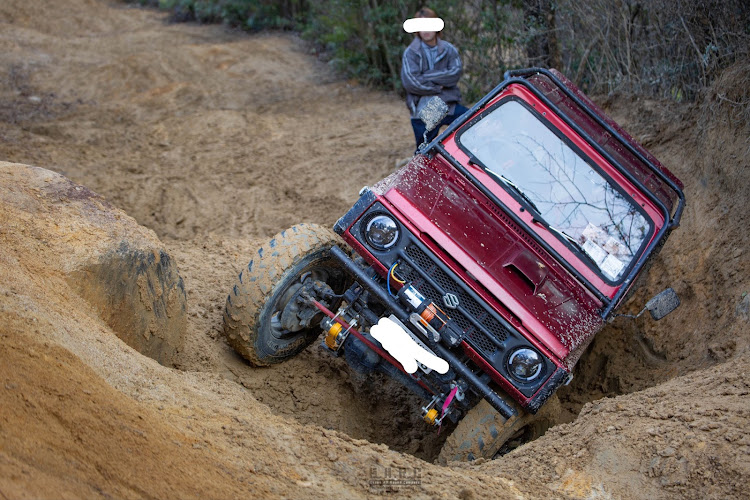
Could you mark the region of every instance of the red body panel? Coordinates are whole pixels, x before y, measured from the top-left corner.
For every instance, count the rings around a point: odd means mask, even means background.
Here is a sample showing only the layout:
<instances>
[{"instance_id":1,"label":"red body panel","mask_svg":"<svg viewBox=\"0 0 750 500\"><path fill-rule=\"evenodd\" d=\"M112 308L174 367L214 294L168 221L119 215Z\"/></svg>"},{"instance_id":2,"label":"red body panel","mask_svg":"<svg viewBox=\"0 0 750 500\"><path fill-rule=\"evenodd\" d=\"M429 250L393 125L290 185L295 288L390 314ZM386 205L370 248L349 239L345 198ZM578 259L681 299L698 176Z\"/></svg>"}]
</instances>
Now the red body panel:
<instances>
[{"instance_id":1,"label":"red body panel","mask_svg":"<svg viewBox=\"0 0 750 500\"><path fill-rule=\"evenodd\" d=\"M549 256L529 239L522 236L522 230L493 210L491 202L467 182L462 183L460 175L444 162L434 159L428 167L413 163L404 169L402 180L409 177L409 182L399 182L385 192L383 196L404 222L408 221L425 244L438 253L452 270L464 278L470 285L474 284L467 272L476 279L475 291L486 296L486 289L492 296L490 303L497 301L510 311L503 315L517 325L519 320L528 337L542 344L556 359L564 361L568 354L604 325L597 312L602 304L571 277Z\"/></svg>"}]
</instances>

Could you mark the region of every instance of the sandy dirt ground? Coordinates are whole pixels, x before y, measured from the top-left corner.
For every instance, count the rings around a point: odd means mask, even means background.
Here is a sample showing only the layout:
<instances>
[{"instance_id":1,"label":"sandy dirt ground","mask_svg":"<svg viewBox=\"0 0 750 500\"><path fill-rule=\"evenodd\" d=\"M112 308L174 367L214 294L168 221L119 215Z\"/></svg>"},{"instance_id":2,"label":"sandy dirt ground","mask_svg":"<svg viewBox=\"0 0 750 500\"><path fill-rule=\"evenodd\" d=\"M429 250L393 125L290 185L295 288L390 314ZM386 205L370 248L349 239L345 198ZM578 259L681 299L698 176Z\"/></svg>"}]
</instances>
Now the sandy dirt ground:
<instances>
[{"instance_id":1,"label":"sandy dirt ground","mask_svg":"<svg viewBox=\"0 0 750 500\"><path fill-rule=\"evenodd\" d=\"M0 498L161 497L365 497L382 493L369 482L390 473L419 476L419 484L394 494L426 498L488 497L667 498L743 497L750 475L750 407L748 210L750 171L750 124L732 104L747 96L741 77L749 68L735 68L693 106L618 98L598 98L607 111L685 182L688 204L681 227L673 234L626 312L636 312L651 295L670 285L681 295L683 307L662 321L618 319L601 332L577 366L573 383L559 392L566 411L549 434L498 461L441 467L432 464L450 428L438 434L420 421L420 401L383 377L360 377L313 345L292 361L271 368L253 369L230 349L220 335L222 311L228 290L257 247L277 232L301 221L330 225L355 201L359 189L384 177L413 150L406 109L398 96L366 90L336 77L292 36L231 33L221 27L165 23L163 14L96 0L9 0L0 4L0 159L0 200ZM97 305L78 286L80 270L125 238L146 241L170 254L183 279L189 317L183 344L170 370L123 344ZM102 196L93 213L88 200L48 188L68 182L62 176L17 164L34 165L60 174Z\"/></svg>"}]
</instances>

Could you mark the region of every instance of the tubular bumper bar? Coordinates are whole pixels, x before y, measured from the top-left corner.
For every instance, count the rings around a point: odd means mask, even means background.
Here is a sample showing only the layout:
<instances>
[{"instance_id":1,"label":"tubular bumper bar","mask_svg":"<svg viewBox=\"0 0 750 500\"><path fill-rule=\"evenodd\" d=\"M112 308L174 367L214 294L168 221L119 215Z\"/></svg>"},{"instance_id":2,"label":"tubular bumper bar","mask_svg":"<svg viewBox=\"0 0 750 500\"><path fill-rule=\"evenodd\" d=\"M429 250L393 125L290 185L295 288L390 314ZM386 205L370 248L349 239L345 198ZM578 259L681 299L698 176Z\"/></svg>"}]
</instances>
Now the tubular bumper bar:
<instances>
[{"instance_id":1,"label":"tubular bumper bar","mask_svg":"<svg viewBox=\"0 0 750 500\"><path fill-rule=\"evenodd\" d=\"M437 355L448 361L450 367L466 380L472 387L481 396L506 419L517 416L517 411L507 403L452 353L445 347L437 343L430 342L429 345L435 350ZM406 325L409 325L409 313L397 302L363 270L354 264L344 251L334 245L331 249L331 254L364 286L392 311L395 316Z\"/></svg>"}]
</instances>

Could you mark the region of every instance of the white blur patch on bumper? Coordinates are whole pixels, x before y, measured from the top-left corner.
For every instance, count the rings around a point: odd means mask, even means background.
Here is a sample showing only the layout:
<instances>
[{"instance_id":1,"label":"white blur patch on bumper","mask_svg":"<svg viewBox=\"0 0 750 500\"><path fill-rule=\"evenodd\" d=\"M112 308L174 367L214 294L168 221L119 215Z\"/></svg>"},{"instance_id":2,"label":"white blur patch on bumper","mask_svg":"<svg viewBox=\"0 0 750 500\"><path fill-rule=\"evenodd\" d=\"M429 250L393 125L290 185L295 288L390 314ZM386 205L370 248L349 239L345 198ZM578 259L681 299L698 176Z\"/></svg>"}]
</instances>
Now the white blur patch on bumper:
<instances>
[{"instance_id":1,"label":"white blur patch on bumper","mask_svg":"<svg viewBox=\"0 0 750 500\"><path fill-rule=\"evenodd\" d=\"M449 368L449 364L443 359L426 350L421 346L398 324L388 318L381 318L370 330L370 334L379 341L383 348L401 364L406 372L410 374L415 373L418 367L418 362L431 369L441 374L445 374Z\"/></svg>"}]
</instances>

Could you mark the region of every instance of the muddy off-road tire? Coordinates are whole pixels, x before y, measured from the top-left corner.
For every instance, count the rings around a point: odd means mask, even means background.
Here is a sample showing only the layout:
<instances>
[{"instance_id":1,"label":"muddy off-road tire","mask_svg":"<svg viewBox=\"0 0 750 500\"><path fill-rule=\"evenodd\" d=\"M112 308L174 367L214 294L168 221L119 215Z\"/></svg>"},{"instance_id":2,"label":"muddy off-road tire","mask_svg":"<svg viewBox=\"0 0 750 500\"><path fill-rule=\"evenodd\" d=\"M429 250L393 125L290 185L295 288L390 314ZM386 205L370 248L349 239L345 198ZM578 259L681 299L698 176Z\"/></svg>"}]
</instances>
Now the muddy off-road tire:
<instances>
[{"instance_id":1,"label":"muddy off-road tire","mask_svg":"<svg viewBox=\"0 0 750 500\"><path fill-rule=\"evenodd\" d=\"M294 356L304 349L320 335L319 323L324 314L318 312L308 326L286 330L278 323L282 312L302 282L301 278L310 277L328 284L336 294L342 294L350 280L337 260L330 255L330 247L344 244L334 232L327 228L313 224L299 224L276 235L258 251L257 255L240 274L236 283L227 298L224 316L224 334L229 344L254 366L265 366L281 362ZM338 307L338 303L328 304L332 308Z\"/></svg>"},{"instance_id":2,"label":"muddy off-road tire","mask_svg":"<svg viewBox=\"0 0 750 500\"><path fill-rule=\"evenodd\" d=\"M525 412L513 401L513 405L518 412L518 416L506 420L483 399L466 414L444 444L438 458L438 463L445 464L450 461L472 461L480 458L491 459L508 453L519 446L535 439L544 434L548 428L555 424L560 413L560 402L554 394L534 416Z\"/></svg>"}]
</instances>

